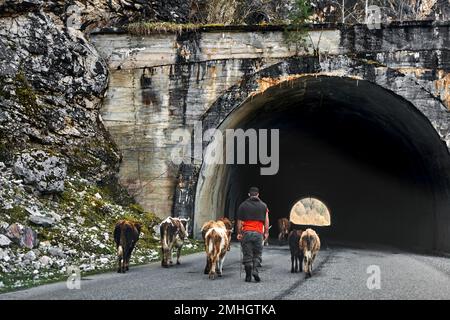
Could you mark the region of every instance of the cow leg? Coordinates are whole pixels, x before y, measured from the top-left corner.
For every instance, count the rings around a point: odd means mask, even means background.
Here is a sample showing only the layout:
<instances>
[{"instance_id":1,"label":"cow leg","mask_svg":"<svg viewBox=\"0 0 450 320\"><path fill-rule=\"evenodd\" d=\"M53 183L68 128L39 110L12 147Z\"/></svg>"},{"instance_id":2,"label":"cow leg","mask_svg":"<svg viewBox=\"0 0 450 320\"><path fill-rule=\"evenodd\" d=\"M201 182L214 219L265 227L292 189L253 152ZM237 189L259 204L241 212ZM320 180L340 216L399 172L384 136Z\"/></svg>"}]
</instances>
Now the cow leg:
<instances>
[{"instance_id":1,"label":"cow leg","mask_svg":"<svg viewBox=\"0 0 450 320\"><path fill-rule=\"evenodd\" d=\"M165 251L163 245L161 248L161 266L164 267L166 266L165 261Z\"/></svg>"},{"instance_id":2,"label":"cow leg","mask_svg":"<svg viewBox=\"0 0 450 320\"><path fill-rule=\"evenodd\" d=\"M212 256L208 255L207 258L207 267L208 271L207 273L209 276L210 271L211 273L212 265Z\"/></svg>"},{"instance_id":3,"label":"cow leg","mask_svg":"<svg viewBox=\"0 0 450 320\"><path fill-rule=\"evenodd\" d=\"M180 258L182 246L181 246L177 248L177 260L176 264L179 265L180 263Z\"/></svg>"},{"instance_id":4,"label":"cow leg","mask_svg":"<svg viewBox=\"0 0 450 320\"><path fill-rule=\"evenodd\" d=\"M130 248L127 255L126 260L125 270L128 271L129 269L129 265L131 257L131 255L134 249L135 245L133 244Z\"/></svg>"},{"instance_id":5,"label":"cow leg","mask_svg":"<svg viewBox=\"0 0 450 320\"><path fill-rule=\"evenodd\" d=\"M122 273L122 266L121 268L122 262L122 257L119 256L118 259L118 271L116 272L121 273Z\"/></svg>"},{"instance_id":6,"label":"cow leg","mask_svg":"<svg viewBox=\"0 0 450 320\"><path fill-rule=\"evenodd\" d=\"M126 263L129 250L126 246L123 249L123 255L121 261L120 267L121 271L121 273L125 273L126 271Z\"/></svg>"},{"instance_id":7,"label":"cow leg","mask_svg":"<svg viewBox=\"0 0 450 320\"><path fill-rule=\"evenodd\" d=\"M209 274L210 268L211 268L210 265L210 260L208 256L206 258L206 263L204 271L204 274Z\"/></svg>"},{"instance_id":8,"label":"cow leg","mask_svg":"<svg viewBox=\"0 0 450 320\"><path fill-rule=\"evenodd\" d=\"M294 262L295 258L294 254L291 254L291 273L294 273Z\"/></svg>"},{"instance_id":9,"label":"cow leg","mask_svg":"<svg viewBox=\"0 0 450 320\"><path fill-rule=\"evenodd\" d=\"M304 271L303 268L303 253L304 252L300 251L298 257L299 268L299 272L303 272Z\"/></svg>"},{"instance_id":10,"label":"cow leg","mask_svg":"<svg viewBox=\"0 0 450 320\"><path fill-rule=\"evenodd\" d=\"M165 247L163 247L162 250L162 267L168 268L169 267L168 262L169 248Z\"/></svg>"},{"instance_id":11,"label":"cow leg","mask_svg":"<svg viewBox=\"0 0 450 320\"><path fill-rule=\"evenodd\" d=\"M297 273L298 271L298 265L297 256L295 253L294 258L294 273Z\"/></svg>"},{"instance_id":12,"label":"cow leg","mask_svg":"<svg viewBox=\"0 0 450 320\"><path fill-rule=\"evenodd\" d=\"M303 271L307 274L308 274L308 262L306 257L304 254L303 260L303 264L302 262L303 267Z\"/></svg>"},{"instance_id":13,"label":"cow leg","mask_svg":"<svg viewBox=\"0 0 450 320\"><path fill-rule=\"evenodd\" d=\"M223 253L219 259L219 269L217 273L220 278L222 275L223 270L223 266L225 258L225 252L223 252Z\"/></svg>"},{"instance_id":14,"label":"cow leg","mask_svg":"<svg viewBox=\"0 0 450 320\"><path fill-rule=\"evenodd\" d=\"M170 247L169 250L169 264L172 265L173 263L173 247Z\"/></svg>"},{"instance_id":15,"label":"cow leg","mask_svg":"<svg viewBox=\"0 0 450 320\"><path fill-rule=\"evenodd\" d=\"M117 245L117 250L118 264L118 268L117 272L120 273L121 273L121 263L123 255L123 250L121 246L119 245Z\"/></svg>"},{"instance_id":16,"label":"cow leg","mask_svg":"<svg viewBox=\"0 0 450 320\"><path fill-rule=\"evenodd\" d=\"M211 266L209 274L209 279L214 280L215 278L216 272L217 260L217 256L213 255L215 256L211 257L210 264Z\"/></svg>"},{"instance_id":17,"label":"cow leg","mask_svg":"<svg viewBox=\"0 0 450 320\"><path fill-rule=\"evenodd\" d=\"M307 276L310 277L312 276L312 262L313 261L309 260L307 262Z\"/></svg>"}]
</instances>

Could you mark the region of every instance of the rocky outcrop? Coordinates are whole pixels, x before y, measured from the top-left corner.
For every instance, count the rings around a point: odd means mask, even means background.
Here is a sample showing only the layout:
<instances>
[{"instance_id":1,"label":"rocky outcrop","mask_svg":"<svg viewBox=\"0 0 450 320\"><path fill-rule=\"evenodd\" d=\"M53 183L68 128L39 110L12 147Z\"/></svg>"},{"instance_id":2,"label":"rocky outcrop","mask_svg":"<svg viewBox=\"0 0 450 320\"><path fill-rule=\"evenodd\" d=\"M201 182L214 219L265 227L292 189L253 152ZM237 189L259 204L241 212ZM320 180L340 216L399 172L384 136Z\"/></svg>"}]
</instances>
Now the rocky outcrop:
<instances>
[{"instance_id":1,"label":"rocky outcrop","mask_svg":"<svg viewBox=\"0 0 450 320\"><path fill-rule=\"evenodd\" d=\"M107 85L107 70L103 61L81 32L64 26L59 18L51 14L40 12L32 12L19 16L0 18L0 109L0 159L8 163L14 162L16 173L23 177L27 183L34 183L39 191L49 192L62 190L61 182L56 182L63 180L66 170L83 172L86 177L99 181L115 175L120 157L114 144L109 138L99 115L99 104ZM47 181L52 176L53 182ZM36 157L46 159L36 160Z\"/></svg>"},{"instance_id":2,"label":"rocky outcrop","mask_svg":"<svg viewBox=\"0 0 450 320\"><path fill-rule=\"evenodd\" d=\"M191 12L195 11L197 1L173 0L156 1L152 0L72 0L65 1L61 0L52 0L48 1L38 0L0 0L0 15L15 15L32 11L39 11L50 12L56 15L65 23L79 26L82 31L88 31L98 27L113 27L122 25L126 23L140 20L153 21L167 21L181 23L188 22L191 16Z\"/></svg>"}]
</instances>

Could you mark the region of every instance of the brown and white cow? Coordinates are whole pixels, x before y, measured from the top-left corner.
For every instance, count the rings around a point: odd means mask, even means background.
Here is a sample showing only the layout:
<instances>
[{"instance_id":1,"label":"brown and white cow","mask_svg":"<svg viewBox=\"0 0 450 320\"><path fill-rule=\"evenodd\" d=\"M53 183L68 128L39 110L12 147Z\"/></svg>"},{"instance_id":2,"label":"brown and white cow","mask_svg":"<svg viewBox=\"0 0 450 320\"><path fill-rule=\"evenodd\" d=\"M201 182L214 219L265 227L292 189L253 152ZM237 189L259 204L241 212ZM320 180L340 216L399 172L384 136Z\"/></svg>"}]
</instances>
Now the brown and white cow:
<instances>
[{"instance_id":1,"label":"brown and white cow","mask_svg":"<svg viewBox=\"0 0 450 320\"><path fill-rule=\"evenodd\" d=\"M220 225L220 220L217 224L208 229L205 235L205 249L207 257L207 266L210 266L208 274L209 274L209 279L215 279L216 274L220 277L222 276L223 266L224 261L228 246L229 246L229 240L226 227Z\"/></svg>"},{"instance_id":2,"label":"brown and white cow","mask_svg":"<svg viewBox=\"0 0 450 320\"><path fill-rule=\"evenodd\" d=\"M312 274L313 264L317 254L319 252L321 244L318 234L312 229L308 228L302 233L299 244L303 252L303 270L310 278Z\"/></svg>"},{"instance_id":3,"label":"brown and white cow","mask_svg":"<svg viewBox=\"0 0 450 320\"><path fill-rule=\"evenodd\" d=\"M116 244L118 260L119 265L118 270L119 273L124 273L129 270L129 263L132 252L139 238L141 230L141 223L127 220L121 220L116 223L114 231L114 240Z\"/></svg>"},{"instance_id":4,"label":"brown and white cow","mask_svg":"<svg viewBox=\"0 0 450 320\"><path fill-rule=\"evenodd\" d=\"M280 245L285 241L287 240L289 233L290 222L289 221L287 218L281 218L279 219L278 220L278 225L279 233L278 237L279 245Z\"/></svg>"},{"instance_id":5,"label":"brown and white cow","mask_svg":"<svg viewBox=\"0 0 450 320\"><path fill-rule=\"evenodd\" d=\"M161 244L162 258L161 265L164 267L168 267L173 264L172 260L173 250L175 248L177 252L177 264L180 264L180 259L181 251L184 241L188 238L187 225L190 219L184 219L171 217L167 217L160 225L160 240Z\"/></svg>"},{"instance_id":6,"label":"brown and white cow","mask_svg":"<svg viewBox=\"0 0 450 320\"><path fill-rule=\"evenodd\" d=\"M211 220L210 220L204 223L201 229L202 233L202 237L206 246L206 234L210 229L214 227L225 228L228 240L227 251L230 251L231 241L231 237L233 230L233 224L234 222L225 217L221 217L223 218L219 218L217 221ZM206 260L206 264L204 270L204 274L209 274L211 268L210 261L207 254Z\"/></svg>"}]
</instances>

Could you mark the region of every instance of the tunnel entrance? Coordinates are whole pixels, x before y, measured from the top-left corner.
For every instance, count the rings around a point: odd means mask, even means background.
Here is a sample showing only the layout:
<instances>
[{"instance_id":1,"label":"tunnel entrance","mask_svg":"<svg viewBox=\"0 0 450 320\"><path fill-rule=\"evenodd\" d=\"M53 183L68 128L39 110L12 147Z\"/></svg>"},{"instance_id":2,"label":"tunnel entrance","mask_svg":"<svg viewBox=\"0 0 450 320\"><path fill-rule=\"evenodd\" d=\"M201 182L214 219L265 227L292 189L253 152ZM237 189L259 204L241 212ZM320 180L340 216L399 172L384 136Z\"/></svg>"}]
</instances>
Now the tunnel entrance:
<instances>
[{"instance_id":1,"label":"tunnel entrance","mask_svg":"<svg viewBox=\"0 0 450 320\"><path fill-rule=\"evenodd\" d=\"M269 205L272 228L270 236L277 236L277 218L288 217L292 207L300 198L313 196L324 201L332 213L332 224L328 227L317 227L323 239L388 244L416 250L434 250L447 235L439 235L438 225L447 222L441 218L448 215L445 208L448 204L449 156L447 149L430 123L415 107L402 98L370 82L347 78L329 77L302 77L289 83L272 87L232 112L220 126L221 129L231 128L280 129L279 172L274 176L260 176L260 165L228 165L204 166L202 170L209 173L199 180L196 198L196 217L200 222L209 215L234 217L237 207L245 199L250 186L259 186L261 198Z\"/></svg>"}]
</instances>

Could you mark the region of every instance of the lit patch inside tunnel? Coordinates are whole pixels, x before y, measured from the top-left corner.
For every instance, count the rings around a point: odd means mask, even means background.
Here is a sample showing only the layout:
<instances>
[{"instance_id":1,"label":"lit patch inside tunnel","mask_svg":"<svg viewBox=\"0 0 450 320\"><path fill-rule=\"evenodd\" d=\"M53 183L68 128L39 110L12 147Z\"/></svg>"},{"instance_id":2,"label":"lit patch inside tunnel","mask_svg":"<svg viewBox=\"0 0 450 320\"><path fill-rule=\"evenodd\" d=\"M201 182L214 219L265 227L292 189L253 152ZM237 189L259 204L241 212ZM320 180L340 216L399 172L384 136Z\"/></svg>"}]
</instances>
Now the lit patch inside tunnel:
<instances>
[{"instance_id":1,"label":"lit patch inside tunnel","mask_svg":"<svg viewBox=\"0 0 450 320\"><path fill-rule=\"evenodd\" d=\"M448 210L449 206L449 156L448 151L429 121L408 101L370 82L347 78L329 77L304 77L271 88L249 100L231 113L220 126L222 130L230 128L280 129L279 172L274 176L261 176L260 165L203 165L197 188L195 207L197 226L206 220L223 215L234 218L237 207L246 197L249 186L260 187L261 198L269 205L272 228L271 237L278 233L276 219L289 216L290 210L299 198L313 196L324 201L332 213L332 225L325 227L317 227L322 238L326 240L336 240L381 243L422 250L447 249L449 236Z\"/></svg>"},{"instance_id":2,"label":"lit patch inside tunnel","mask_svg":"<svg viewBox=\"0 0 450 320\"><path fill-rule=\"evenodd\" d=\"M310 197L306 197L296 202L290 211L289 216L289 221L294 224L300 225L315 226L331 226L331 219L330 212L326 205L320 200L315 198Z\"/></svg>"}]
</instances>

